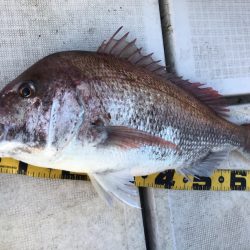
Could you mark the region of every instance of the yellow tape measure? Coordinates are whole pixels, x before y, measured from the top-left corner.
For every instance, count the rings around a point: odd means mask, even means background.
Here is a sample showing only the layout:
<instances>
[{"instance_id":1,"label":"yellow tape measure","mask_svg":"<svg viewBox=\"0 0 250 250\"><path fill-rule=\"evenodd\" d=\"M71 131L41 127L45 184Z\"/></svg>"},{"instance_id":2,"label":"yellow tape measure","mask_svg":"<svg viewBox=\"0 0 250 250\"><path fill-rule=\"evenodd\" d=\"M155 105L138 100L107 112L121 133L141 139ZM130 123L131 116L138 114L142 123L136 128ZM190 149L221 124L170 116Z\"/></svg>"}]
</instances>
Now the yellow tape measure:
<instances>
[{"instance_id":1,"label":"yellow tape measure","mask_svg":"<svg viewBox=\"0 0 250 250\"><path fill-rule=\"evenodd\" d=\"M166 189L181 190L207 190L222 191L239 190L250 191L250 170L215 170L211 177L190 177L190 181L175 171L176 170L171 169L166 171L146 176L135 177L135 185L138 187L149 187ZM20 174L34 177L56 179L88 180L89 180L88 176L85 174L53 169L43 168L34 166L9 158L0 158L0 173L13 174Z\"/></svg>"}]
</instances>

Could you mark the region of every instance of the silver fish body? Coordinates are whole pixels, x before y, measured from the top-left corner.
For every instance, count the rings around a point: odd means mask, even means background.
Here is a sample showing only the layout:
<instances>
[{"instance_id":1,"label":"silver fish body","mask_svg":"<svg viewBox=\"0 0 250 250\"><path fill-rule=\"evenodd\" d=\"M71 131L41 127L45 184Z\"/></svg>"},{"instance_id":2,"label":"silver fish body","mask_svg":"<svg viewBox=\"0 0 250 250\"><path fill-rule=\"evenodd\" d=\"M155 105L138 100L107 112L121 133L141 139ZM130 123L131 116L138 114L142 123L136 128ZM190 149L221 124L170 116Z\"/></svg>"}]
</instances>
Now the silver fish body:
<instances>
[{"instance_id":1,"label":"silver fish body","mask_svg":"<svg viewBox=\"0 0 250 250\"><path fill-rule=\"evenodd\" d=\"M209 175L219 162L223 160L231 150L247 151L249 147L248 130L244 127L235 125L230 123L218 115L223 109L220 105L220 99L215 91L195 85L184 83L178 78L167 78L157 72L162 68L154 68L157 64L153 62L150 56L142 56L134 58L138 50L132 51L130 57L125 59L125 55L128 45L123 37L117 41L113 38L101 46L98 53L76 51L53 54L39 61L6 86L0 93L0 111L2 118L2 132L0 146L0 155L4 157L12 157L35 165L88 173L98 192L110 201L113 195L131 205L136 206L136 199L132 184L128 181L139 175L145 175L175 167L184 174L200 174Z\"/></svg>"}]
</instances>

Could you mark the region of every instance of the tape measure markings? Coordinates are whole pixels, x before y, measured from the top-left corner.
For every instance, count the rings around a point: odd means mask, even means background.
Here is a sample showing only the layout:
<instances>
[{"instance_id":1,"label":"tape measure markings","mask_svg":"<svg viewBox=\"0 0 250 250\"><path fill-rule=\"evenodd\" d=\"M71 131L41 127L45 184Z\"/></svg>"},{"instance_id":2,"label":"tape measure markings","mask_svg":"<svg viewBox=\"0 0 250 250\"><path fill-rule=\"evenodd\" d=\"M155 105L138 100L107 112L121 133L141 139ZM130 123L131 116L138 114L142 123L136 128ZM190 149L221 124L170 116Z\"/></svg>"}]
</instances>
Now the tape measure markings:
<instances>
[{"instance_id":1,"label":"tape measure markings","mask_svg":"<svg viewBox=\"0 0 250 250\"><path fill-rule=\"evenodd\" d=\"M145 187L149 187L169 189L180 190L206 190L221 191L242 190L250 191L250 170L225 170L216 170L211 177L189 177L192 181L187 182L185 178L174 170L168 170L161 173L140 177L135 177L135 182L136 186Z\"/></svg>"},{"instance_id":2,"label":"tape measure markings","mask_svg":"<svg viewBox=\"0 0 250 250\"><path fill-rule=\"evenodd\" d=\"M27 173L28 164L20 161L18 167L18 173L21 174L26 175Z\"/></svg>"},{"instance_id":3,"label":"tape measure markings","mask_svg":"<svg viewBox=\"0 0 250 250\"><path fill-rule=\"evenodd\" d=\"M190 182L184 177L173 169L171 169L166 171L145 176L136 177L134 182L137 187L148 187L165 189L182 190L202 190L225 191L237 190L242 191L250 191L250 170L215 170L211 177L188 177L192 180ZM61 179L82 180L85 181L90 179L86 174L54 169L37 167L9 158L0 158L0 173L11 174L20 174L40 178Z\"/></svg>"}]
</instances>

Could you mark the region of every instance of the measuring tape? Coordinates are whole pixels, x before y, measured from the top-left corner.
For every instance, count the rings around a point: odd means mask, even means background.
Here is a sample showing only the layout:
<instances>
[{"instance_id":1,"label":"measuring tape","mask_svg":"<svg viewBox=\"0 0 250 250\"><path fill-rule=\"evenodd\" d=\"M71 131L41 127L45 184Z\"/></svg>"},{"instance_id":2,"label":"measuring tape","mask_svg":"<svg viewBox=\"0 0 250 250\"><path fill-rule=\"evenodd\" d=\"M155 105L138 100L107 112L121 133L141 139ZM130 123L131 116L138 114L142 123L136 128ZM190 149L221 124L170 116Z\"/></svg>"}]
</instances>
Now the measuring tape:
<instances>
[{"instance_id":1,"label":"measuring tape","mask_svg":"<svg viewBox=\"0 0 250 250\"><path fill-rule=\"evenodd\" d=\"M250 191L250 170L215 170L211 177L190 177L188 180L180 174L174 170L171 169L166 171L146 176L135 177L135 185L138 187L149 187L165 189L182 190L209 190L220 191L241 190ZM53 169L45 168L38 167L31 165L9 158L0 158L0 173L13 174L20 174L40 178L61 179L84 180L89 180L89 177L85 174Z\"/></svg>"}]
</instances>

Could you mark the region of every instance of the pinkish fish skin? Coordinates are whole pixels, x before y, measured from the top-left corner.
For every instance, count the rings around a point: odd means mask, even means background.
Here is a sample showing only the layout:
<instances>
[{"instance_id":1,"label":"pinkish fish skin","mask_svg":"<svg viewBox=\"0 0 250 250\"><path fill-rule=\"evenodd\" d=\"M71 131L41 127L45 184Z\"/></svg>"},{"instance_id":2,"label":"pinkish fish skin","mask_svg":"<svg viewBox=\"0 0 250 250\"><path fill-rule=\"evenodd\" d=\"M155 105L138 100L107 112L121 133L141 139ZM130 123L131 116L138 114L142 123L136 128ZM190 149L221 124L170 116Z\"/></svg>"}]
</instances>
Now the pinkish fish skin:
<instances>
[{"instance_id":1,"label":"pinkish fish skin","mask_svg":"<svg viewBox=\"0 0 250 250\"><path fill-rule=\"evenodd\" d=\"M244 152L249 151L249 142L248 129L242 126L238 126L227 121L219 115L224 109L220 104L221 99L217 92L211 89L202 89L199 84L193 85L176 78L167 79L165 72L152 61L151 55L142 57L141 52L134 52L127 61L124 54L135 44L127 45L126 34L121 40L115 40L113 36L109 42L103 44L97 53L77 51L63 52L49 55L36 63L2 89L0 96L1 131L0 156L5 157L12 157L36 165L80 172L87 172L97 190L106 200L111 201L113 195L131 206L138 206L138 201L134 187L129 182L135 175L145 175L175 167L184 174L198 174L209 175L219 162L223 160L231 150L237 150Z\"/></svg>"}]
</instances>

